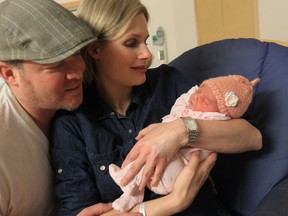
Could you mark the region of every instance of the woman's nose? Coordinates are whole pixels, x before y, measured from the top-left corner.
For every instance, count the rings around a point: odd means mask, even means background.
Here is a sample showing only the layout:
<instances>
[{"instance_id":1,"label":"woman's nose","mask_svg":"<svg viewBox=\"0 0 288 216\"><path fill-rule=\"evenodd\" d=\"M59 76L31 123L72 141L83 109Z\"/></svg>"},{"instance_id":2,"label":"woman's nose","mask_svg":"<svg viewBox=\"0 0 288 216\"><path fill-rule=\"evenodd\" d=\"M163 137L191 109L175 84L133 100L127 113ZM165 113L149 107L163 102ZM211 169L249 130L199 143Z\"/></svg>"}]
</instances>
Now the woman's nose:
<instances>
[{"instance_id":1,"label":"woman's nose","mask_svg":"<svg viewBox=\"0 0 288 216\"><path fill-rule=\"evenodd\" d=\"M148 47L146 46L148 45L145 45L142 50L141 52L140 59L144 59L150 61L152 56L152 55Z\"/></svg>"}]
</instances>

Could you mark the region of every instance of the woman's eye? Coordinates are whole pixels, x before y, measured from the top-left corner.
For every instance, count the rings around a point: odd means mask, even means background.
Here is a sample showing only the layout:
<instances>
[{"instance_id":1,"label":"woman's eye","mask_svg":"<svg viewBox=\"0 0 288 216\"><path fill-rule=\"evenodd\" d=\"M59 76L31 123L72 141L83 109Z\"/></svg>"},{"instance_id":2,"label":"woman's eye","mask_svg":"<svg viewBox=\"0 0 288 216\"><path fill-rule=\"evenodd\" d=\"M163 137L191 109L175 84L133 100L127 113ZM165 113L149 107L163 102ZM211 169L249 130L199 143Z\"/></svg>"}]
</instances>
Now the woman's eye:
<instances>
[{"instance_id":1,"label":"woman's eye","mask_svg":"<svg viewBox=\"0 0 288 216\"><path fill-rule=\"evenodd\" d=\"M136 47L137 45L137 40L135 39L131 39L133 40L129 40L124 43L125 46L128 47Z\"/></svg>"}]
</instances>

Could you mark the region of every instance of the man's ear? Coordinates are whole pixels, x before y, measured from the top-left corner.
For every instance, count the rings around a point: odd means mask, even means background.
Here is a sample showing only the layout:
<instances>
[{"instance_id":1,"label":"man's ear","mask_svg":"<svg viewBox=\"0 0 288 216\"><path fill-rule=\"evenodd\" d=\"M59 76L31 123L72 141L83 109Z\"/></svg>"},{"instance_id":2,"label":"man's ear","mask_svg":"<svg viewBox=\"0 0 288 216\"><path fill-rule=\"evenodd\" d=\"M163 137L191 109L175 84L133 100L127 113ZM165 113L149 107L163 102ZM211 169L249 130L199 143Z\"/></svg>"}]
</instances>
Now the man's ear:
<instances>
[{"instance_id":1,"label":"man's ear","mask_svg":"<svg viewBox=\"0 0 288 216\"><path fill-rule=\"evenodd\" d=\"M10 85L15 85L19 84L17 82L16 73L13 68L14 67L12 67L7 64L3 62L0 62L0 76Z\"/></svg>"},{"instance_id":2,"label":"man's ear","mask_svg":"<svg viewBox=\"0 0 288 216\"><path fill-rule=\"evenodd\" d=\"M99 58L100 52L100 45L96 43L93 43L89 45L88 44L87 51L92 58L97 59Z\"/></svg>"}]
</instances>

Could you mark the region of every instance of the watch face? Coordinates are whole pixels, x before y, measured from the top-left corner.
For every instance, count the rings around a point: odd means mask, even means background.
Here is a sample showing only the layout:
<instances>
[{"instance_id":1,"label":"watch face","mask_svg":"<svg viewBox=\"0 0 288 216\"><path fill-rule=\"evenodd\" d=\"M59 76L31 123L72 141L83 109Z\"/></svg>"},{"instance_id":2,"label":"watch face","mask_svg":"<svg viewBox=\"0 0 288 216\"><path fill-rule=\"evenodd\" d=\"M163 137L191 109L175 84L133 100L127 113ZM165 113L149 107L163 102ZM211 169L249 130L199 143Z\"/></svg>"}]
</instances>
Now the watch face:
<instances>
[{"instance_id":1,"label":"watch face","mask_svg":"<svg viewBox=\"0 0 288 216\"><path fill-rule=\"evenodd\" d=\"M187 124L187 126L189 130L198 131L198 127L195 120L190 118L186 120Z\"/></svg>"},{"instance_id":2,"label":"watch face","mask_svg":"<svg viewBox=\"0 0 288 216\"><path fill-rule=\"evenodd\" d=\"M197 124L195 120L189 117L185 117L183 118L182 118L187 129L188 133L188 143L195 143L198 133L198 128Z\"/></svg>"}]
</instances>

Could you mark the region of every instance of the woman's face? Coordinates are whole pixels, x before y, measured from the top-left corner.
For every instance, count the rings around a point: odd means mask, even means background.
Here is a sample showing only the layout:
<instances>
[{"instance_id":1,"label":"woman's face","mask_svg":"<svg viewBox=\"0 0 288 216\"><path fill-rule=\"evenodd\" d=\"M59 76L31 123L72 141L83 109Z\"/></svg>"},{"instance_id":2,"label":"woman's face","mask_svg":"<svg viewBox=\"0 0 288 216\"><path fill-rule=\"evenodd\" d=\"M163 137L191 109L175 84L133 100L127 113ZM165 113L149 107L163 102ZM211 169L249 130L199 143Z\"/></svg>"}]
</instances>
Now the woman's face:
<instances>
[{"instance_id":1,"label":"woman's face","mask_svg":"<svg viewBox=\"0 0 288 216\"><path fill-rule=\"evenodd\" d=\"M132 21L126 32L120 37L114 40L111 40L104 44L100 45L97 49L97 53L95 58L97 66L97 77L99 82L101 82L101 85L119 87L130 87L134 86L139 85L145 82L146 78L147 65L151 58L151 54L147 46L146 41L149 35L147 26L147 22L143 14L138 14Z\"/></svg>"}]
</instances>

